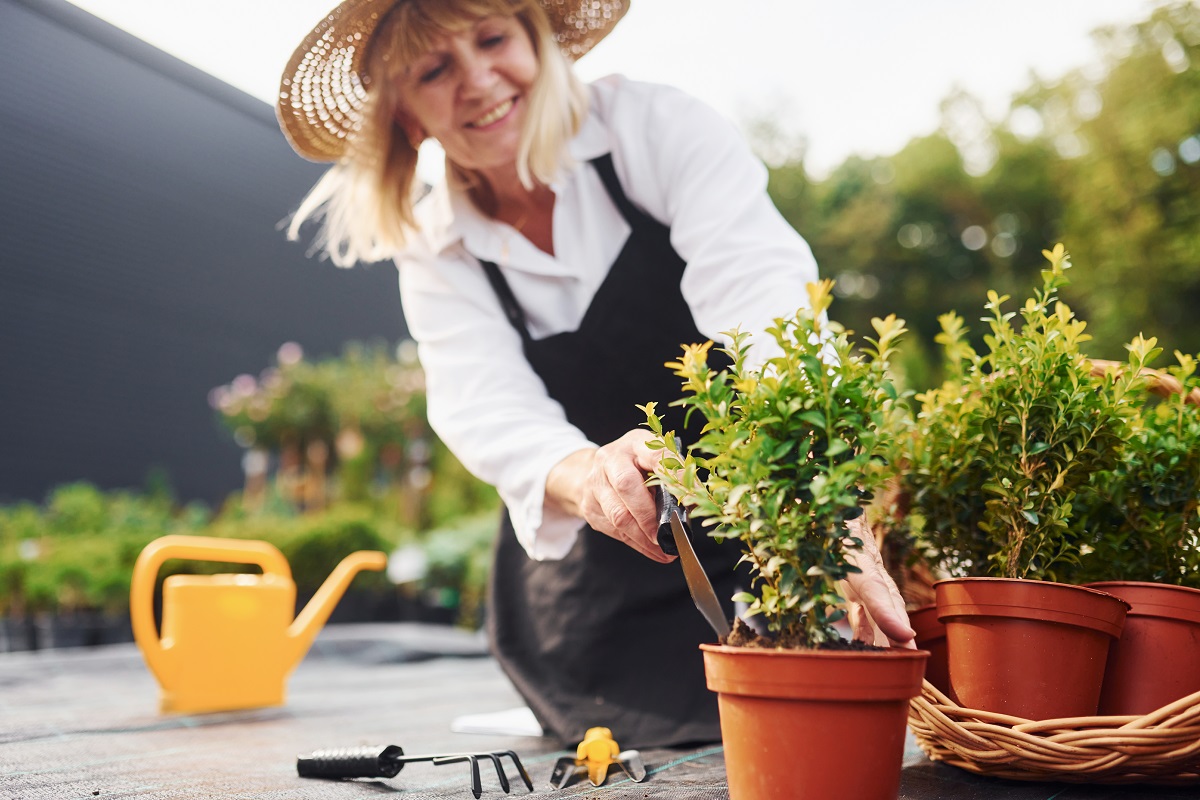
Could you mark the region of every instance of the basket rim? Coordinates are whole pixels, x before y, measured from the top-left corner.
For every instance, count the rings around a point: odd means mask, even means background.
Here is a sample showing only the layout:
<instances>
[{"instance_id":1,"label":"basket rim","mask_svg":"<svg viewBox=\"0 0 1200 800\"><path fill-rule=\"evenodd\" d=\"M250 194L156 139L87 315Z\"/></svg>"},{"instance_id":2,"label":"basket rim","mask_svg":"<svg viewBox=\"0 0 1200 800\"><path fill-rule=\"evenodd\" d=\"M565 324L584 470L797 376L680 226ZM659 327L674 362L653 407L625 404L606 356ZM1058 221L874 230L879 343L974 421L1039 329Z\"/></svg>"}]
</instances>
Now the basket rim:
<instances>
[{"instance_id":1,"label":"basket rim","mask_svg":"<svg viewBox=\"0 0 1200 800\"><path fill-rule=\"evenodd\" d=\"M918 743L928 757L978 774L1020 780L1114 783L1200 784L1200 690L1141 716L1097 716L1034 720L962 707L926 680L921 694L910 701L909 722Z\"/></svg>"}]
</instances>

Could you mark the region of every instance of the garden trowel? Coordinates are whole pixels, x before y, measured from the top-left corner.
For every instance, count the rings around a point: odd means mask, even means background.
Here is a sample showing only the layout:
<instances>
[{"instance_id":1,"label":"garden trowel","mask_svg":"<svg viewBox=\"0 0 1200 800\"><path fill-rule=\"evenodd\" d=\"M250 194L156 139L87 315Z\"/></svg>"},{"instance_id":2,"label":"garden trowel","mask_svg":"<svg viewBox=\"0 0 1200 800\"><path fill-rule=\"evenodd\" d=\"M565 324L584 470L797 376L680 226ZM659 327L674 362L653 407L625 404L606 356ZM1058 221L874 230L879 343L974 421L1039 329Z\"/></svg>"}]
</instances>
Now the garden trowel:
<instances>
[{"instance_id":1,"label":"garden trowel","mask_svg":"<svg viewBox=\"0 0 1200 800\"><path fill-rule=\"evenodd\" d=\"M657 541L662 550L669 555L678 555L690 593L696 606L723 642L729 634L731 629L710 581L698 559L690 541L691 530L684 511L673 496L661 486L656 486L655 492L658 515L658 526Z\"/></svg>"}]
</instances>

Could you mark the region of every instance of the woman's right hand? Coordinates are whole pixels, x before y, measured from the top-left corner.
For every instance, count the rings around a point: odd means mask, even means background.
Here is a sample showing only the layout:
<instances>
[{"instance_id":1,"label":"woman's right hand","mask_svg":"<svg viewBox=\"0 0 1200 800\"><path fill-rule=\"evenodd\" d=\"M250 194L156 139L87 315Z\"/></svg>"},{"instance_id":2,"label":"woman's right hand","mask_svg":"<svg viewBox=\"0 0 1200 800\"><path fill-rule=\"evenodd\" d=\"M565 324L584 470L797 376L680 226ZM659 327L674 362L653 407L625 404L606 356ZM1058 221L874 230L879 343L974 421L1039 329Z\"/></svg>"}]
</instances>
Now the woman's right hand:
<instances>
[{"instance_id":1,"label":"woman's right hand","mask_svg":"<svg viewBox=\"0 0 1200 800\"><path fill-rule=\"evenodd\" d=\"M547 502L584 519L592 528L625 543L652 560L667 564L675 558L663 552L657 543L657 514L652 492L644 480L657 466L662 454L645 446L652 435L648 430L631 430L615 441L598 448L578 451L557 464L549 473L546 484Z\"/></svg>"}]
</instances>

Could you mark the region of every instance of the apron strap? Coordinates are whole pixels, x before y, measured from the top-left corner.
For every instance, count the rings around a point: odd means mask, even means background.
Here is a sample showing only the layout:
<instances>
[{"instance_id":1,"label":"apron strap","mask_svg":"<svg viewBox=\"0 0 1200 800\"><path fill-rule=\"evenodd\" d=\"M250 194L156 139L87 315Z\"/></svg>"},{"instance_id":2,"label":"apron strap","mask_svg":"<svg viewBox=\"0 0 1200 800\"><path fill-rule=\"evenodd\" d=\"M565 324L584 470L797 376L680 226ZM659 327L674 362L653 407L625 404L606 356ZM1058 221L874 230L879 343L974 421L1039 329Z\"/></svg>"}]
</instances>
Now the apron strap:
<instances>
[{"instance_id":1,"label":"apron strap","mask_svg":"<svg viewBox=\"0 0 1200 800\"><path fill-rule=\"evenodd\" d=\"M607 153L590 161L596 170L609 196L616 206L624 219L632 227L637 227L638 223L651 223L661 228L661 224L639 209L628 199L616 175L611 153Z\"/></svg>"},{"instance_id":2,"label":"apron strap","mask_svg":"<svg viewBox=\"0 0 1200 800\"><path fill-rule=\"evenodd\" d=\"M484 260L479 260L490 283L500 302L503 311L509 322L519 334L524 345L532 341L528 329L524 312L499 268L495 263Z\"/></svg>"},{"instance_id":3,"label":"apron strap","mask_svg":"<svg viewBox=\"0 0 1200 800\"><path fill-rule=\"evenodd\" d=\"M611 153L607 153L589 161L596 170L610 198L626 222L633 228L643 224L662 225L640 210L629 201L616 175ZM528 331L526 315L501 271L495 263L479 259L489 282L498 298L507 319L520 336L523 343L527 344L533 340Z\"/></svg>"}]
</instances>

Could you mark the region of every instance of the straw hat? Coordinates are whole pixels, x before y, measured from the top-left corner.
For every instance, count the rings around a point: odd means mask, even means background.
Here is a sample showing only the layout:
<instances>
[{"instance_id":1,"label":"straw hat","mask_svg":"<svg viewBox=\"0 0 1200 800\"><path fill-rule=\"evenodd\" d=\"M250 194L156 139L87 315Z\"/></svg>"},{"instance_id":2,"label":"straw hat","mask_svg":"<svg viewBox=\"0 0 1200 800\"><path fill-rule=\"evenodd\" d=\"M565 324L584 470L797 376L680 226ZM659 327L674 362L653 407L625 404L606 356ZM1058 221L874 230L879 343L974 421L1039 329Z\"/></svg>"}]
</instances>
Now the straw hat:
<instances>
[{"instance_id":1,"label":"straw hat","mask_svg":"<svg viewBox=\"0 0 1200 800\"><path fill-rule=\"evenodd\" d=\"M276 110L283 132L294 149L303 157L316 162L336 162L345 153L349 139L360 126L369 80L362 69L371 38L385 17L401 0L345 0L328 14L307 36L291 57L283 73ZM538 0L546 11L564 54L572 60L578 59L603 38L628 10L629 0Z\"/></svg>"}]
</instances>

